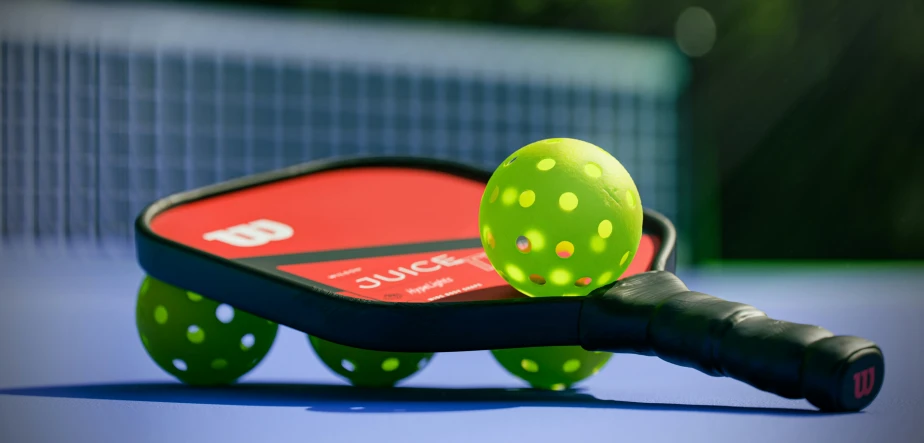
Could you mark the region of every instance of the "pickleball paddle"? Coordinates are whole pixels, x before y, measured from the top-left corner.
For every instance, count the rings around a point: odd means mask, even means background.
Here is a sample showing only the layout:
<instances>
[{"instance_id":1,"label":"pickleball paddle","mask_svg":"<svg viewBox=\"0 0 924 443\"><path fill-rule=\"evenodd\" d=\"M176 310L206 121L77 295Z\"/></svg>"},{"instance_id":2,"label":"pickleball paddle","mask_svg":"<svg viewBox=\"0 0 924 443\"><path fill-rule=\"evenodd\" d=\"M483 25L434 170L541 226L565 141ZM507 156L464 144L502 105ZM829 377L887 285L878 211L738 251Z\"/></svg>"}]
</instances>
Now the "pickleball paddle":
<instances>
[{"instance_id":1,"label":"pickleball paddle","mask_svg":"<svg viewBox=\"0 0 924 443\"><path fill-rule=\"evenodd\" d=\"M877 344L854 336L837 336L823 328L774 320L756 308L689 290L674 274L676 235L670 220L646 208L641 245L627 272L616 282L583 297L527 297L509 286L493 269L480 244L477 221L478 205L491 171L441 160L406 158L354 158L310 163L247 177L167 197L148 206L136 220L137 257L142 268L153 277L325 340L365 349L401 352L444 352L544 346L579 346L592 350L649 355L714 376L726 376L786 398L806 400L825 411L858 411L869 405L882 387L884 360Z\"/></svg>"}]
</instances>

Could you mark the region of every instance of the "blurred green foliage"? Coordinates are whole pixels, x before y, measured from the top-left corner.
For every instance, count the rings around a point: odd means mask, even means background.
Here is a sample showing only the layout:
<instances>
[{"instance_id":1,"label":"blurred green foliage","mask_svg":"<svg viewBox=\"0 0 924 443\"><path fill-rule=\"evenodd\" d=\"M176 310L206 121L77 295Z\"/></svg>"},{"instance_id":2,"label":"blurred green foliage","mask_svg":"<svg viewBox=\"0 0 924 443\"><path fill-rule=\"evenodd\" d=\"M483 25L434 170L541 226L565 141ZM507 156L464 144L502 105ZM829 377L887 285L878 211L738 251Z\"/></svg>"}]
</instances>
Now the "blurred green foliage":
<instances>
[{"instance_id":1,"label":"blurred green foliage","mask_svg":"<svg viewBox=\"0 0 924 443\"><path fill-rule=\"evenodd\" d=\"M853 1L845 0L741 0L664 0L655 2L636 0L441 0L437 1L303 0L250 1L240 0L221 2L454 22L472 22L544 29L561 29L674 39L679 15L689 7L700 7L709 12L715 24L715 44L709 52L692 60L693 82L689 97L693 134L695 207L701 211L694 221L695 259L924 259L924 3L920 0Z\"/></svg>"}]
</instances>

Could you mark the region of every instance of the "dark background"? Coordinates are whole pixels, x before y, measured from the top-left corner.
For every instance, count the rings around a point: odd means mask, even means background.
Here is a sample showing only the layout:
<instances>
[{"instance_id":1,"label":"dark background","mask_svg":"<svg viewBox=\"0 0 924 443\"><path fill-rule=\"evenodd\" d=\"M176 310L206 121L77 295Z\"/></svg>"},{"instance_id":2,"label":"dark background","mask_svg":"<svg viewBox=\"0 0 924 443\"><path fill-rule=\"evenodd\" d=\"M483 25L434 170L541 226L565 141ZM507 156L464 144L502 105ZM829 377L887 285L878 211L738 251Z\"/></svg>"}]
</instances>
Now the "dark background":
<instances>
[{"instance_id":1,"label":"dark background","mask_svg":"<svg viewBox=\"0 0 924 443\"><path fill-rule=\"evenodd\" d=\"M487 23L528 28L561 29L674 39L678 16L691 5L706 8L716 23L716 42L707 54L691 59L693 75L688 104L692 119L695 208L702 210L693 222L695 260L798 260L802 259L879 260L924 259L924 57L924 1L773 0L749 1L535 0L501 1L479 0L399 1L214 1L226 5L363 14L411 19Z\"/></svg>"}]
</instances>

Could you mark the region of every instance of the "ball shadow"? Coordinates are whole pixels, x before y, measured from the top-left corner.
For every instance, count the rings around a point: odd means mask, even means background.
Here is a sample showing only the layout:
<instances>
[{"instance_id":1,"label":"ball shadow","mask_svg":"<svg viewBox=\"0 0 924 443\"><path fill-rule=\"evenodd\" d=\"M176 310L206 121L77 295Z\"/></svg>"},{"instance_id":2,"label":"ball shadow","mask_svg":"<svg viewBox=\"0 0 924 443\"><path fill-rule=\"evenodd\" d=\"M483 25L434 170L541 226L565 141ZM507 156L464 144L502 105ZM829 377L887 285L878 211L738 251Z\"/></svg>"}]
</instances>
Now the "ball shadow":
<instances>
[{"instance_id":1,"label":"ball shadow","mask_svg":"<svg viewBox=\"0 0 924 443\"><path fill-rule=\"evenodd\" d=\"M219 387L197 387L174 383L130 383L126 384L98 384L31 387L0 390L3 395L64 398L220 405L290 407L302 407L309 411L343 413L385 413L440 412L490 410L523 407L560 407L695 412L800 416L817 416L826 414L815 410L779 408L651 403L599 399L591 395L575 390L557 392L531 389L398 387L378 389L362 388L345 385L277 383L243 383Z\"/></svg>"}]
</instances>

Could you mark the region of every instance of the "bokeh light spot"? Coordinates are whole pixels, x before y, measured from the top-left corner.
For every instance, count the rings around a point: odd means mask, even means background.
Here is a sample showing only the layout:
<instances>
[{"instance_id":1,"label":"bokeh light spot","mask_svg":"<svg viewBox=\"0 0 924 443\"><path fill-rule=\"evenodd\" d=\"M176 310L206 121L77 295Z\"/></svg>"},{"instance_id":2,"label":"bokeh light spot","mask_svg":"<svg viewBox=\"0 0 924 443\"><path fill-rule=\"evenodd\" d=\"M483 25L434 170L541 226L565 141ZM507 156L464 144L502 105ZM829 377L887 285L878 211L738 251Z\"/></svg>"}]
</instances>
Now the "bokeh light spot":
<instances>
[{"instance_id":1,"label":"bokeh light spot","mask_svg":"<svg viewBox=\"0 0 924 443\"><path fill-rule=\"evenodd\" d=\"M716 37L716 24L711 14L703 8L694 6L684 9L679 16L675 24L675 39L680 50L690 57L700 57L705 55L710 52L715 43Z\"/></svg>"},{"instance_id":2,"label":"bokeh light spot","mask_svg":"<svg viewBox=\"0 0 924 443\"><path fill-rule=\"evenodd\" d=\"M591 248L594 252L601 253L606 250L606 241L598 236L593 236L591 240L591 245L590 243Z\"/></svg>"},{"instance_id":3,"label":"bokeh light spot","mask_svg":"<svg viewBox=\"0 0 924 443\"><path fill-rule=\"evenodd\" d=\"M572 280L571 273L564 269L556 269L551 272L549 276L550 281L557 285L565 285L569 284Z\"/></svg>"},{"instance_id":4,"label":"bokeh light spot","mask_svg":"<svg viewBox=\"0 0 924 443\"><path fill-rule=\"evenodd\" d=\"M517 199L517 195L518 193L516 189L511 187L507 187L504 191L502 195L502 202L506 205L510 205L514 203Z\"/></svg>"},{"instance_id":5,"label":"bokeh light spot","mask_svg":"<svg viewBox=\"0 0 924 443\"><path fill-rule=\"evenodd\" d=\"M545 237L540 231L536 230L527 230L524 235L529 239L531 244L532 250L536 251L540 251L544 248L545 242Z\"/></svg>"},{"instance_id":6,"label":"bokeh light spot","mask_svg":"<svg viewBox=\"0 0 924 443\"><path fill-rule=\"evenodd\" d=\"M519 282L523 282L525 278L524 272L520 268L513 264L508 264L505 266L505 270L508 276L512 279Z\"/></svg>"}]
</instances>

